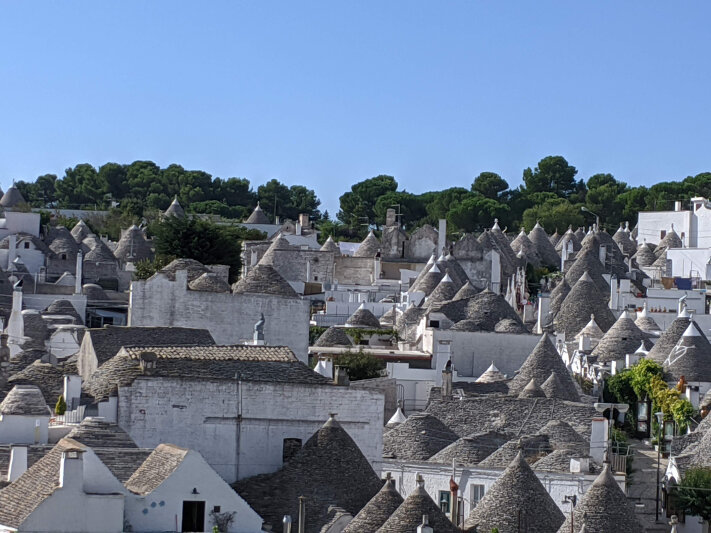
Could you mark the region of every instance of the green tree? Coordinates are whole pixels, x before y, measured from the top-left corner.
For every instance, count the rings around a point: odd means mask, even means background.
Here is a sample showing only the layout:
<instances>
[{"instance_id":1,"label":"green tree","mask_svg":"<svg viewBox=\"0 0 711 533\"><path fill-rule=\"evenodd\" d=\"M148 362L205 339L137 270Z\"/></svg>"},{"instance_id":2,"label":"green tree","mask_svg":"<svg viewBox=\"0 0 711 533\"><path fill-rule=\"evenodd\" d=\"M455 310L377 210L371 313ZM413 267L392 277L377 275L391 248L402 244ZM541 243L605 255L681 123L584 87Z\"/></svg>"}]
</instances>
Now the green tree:
<instances>
[{"instance_id":1,"label":"green tree","mask_svg":"<svg viewBox=\"0 0 711 533\"><path fill-rule=\"evenodd\" d=\"M315 191L301 185L292 185L289 189L289 202L286 208L286 216L295 221L300 214L308 214L310 218L316 219L320 218L320 212L318 208L321 202L317 197Z\"/></svg>"},{"instance_id":2,"label":"green tree","mask_svg":"<svg viewBox=\"0 0 711 533\"><path fill-rule=\"evenodd\" d=\"M698 516L707 521L711 520L711 470L707 467L689 467L685 473L677 489L676 498L678 509L691 516Z\"/></svg>"},{"instance_id":3,"label":"green tree","mask_svg":"<svg viewBox=\"0 0 711 533\"><path fill-rule=\"evenodd\" d=\"M125 165L110 162L105 164L100 167L98 173L101 180L106 183L106 189L113 199L121 199L129 193L129 186L127 180L127 173Z\"/></svg>"},{"instance_id":4,"label":"green tree","mask_svg":"<svg viewBox=\"0 0 711 533\"><path fill-rule=\"evenodd\" d=\"M66 413L67 405L63 395L59 395L58 399L55 405L55 414L59 416L61 416L65 414Z\"/></svg>"},{"instance_id":5,"label":"green tree","mask_svg":"<svg viewBox=\"0 0 711 533\"><path fill-rule=\"evenodd\" d=\"M560 230L569 226L576 227L582 226L584 222L580 206L574 205L562 198L547 199L544 203L532 207L525 210L522 218L523 226L529 231L534 227L537 221L545 228L547 232L551 233L557 229Z\"/></svg>"},{"instance_id":6,"label":"green tree","mask_svg":"<svg viewBox=\"0 0 711 533\"><path fill-rule=\"evenodd\" d=\"M357 352L347 352L339 356L336 361L336 365L345 367L350 380L353 381L380 377L381 370L385 368L385 364L379 359L372 355L364 353L362 349Z\"/></svg>"},{"instance_id":7,"label":"green tree","mask_svg":"<svg viewBox=\"0 0 711 533\"><path fill-rule=\"evenodd\" d=\"M257 192L258 198L262 209L268 217L272 218L275 213L275 204L276 206L276 215L282 217L287 216L287 211L291 205L291 191L287 186L275 179L273 179L258 187Z\"/></svg>"},{"instance_id":8,"label":"green tree","mask_svg":"<svg viewBox=\"0 0 711 533\"><path fill-rule=\"evenodd\" d=\"M509 210L508 206L499 202L476 193L471 193L468 197L464 198L460 203L452 207L447 216L448 222L460 230L466 232L471 232L480 230L493 225L495 219L503 217Z\"/></svg>"},{"instance_id":9,"label":"green tree","mask_svg":"<svg viewBox=\"0 0 711 533\"><path fill-rule=\"evenodd\" d=\"M363 223L376 224L376 215L374 210L377 199L389 192L393 192L397 190L397 183L394 177L386 175L380 175L357 183L351 187L351 191L346 193L340 197L340 210L337 217L340 221L352 228L356 228Z\"/></svg>"},{"instance_id":10,"label":"green tree","mask_svg":"<svg viewBox=\"0 0 711 533\"><path fill-rule=\"evenodd\" d=\"M475 179L471 188L472 191L478 193L487 198L497 200L509 187L508 183L498 174L493 172L481 172Z\"/></svg>"},{"instance_id":11,"label":"green tree","mask_svg":"<svg viewBox=\"0 0 711 533\"><path fill-rule=\"evenodd\" d=\"M426 222L436 226L439 219L446 219L450 210L464 199L471 195L470 191L461 187L453 187L439 191L434 191L425 193L420 196L423 203L425 204L427 213Z\"/></svg>"},{"instance_id":12,"label":"green tree","mask_svg":"<svg viewBox=\"0 0 711 533\"><path fill-rule=\"evenodd\" d=\"M380 225L384 225L386 221L386 214L388 209L393 209L400 212L400 224L406 228L412 228L419 221L426 216L426 207L419 196L403 191L391 191L378 198L374 207L375 219L376 224Z\"/></svg>"},{"instance_id":13,"label":"green tree","mask_svg":"<svg viewBox=\"0 0 711 533\"><path fill-rule=\"evenodd\" d=\"M542 159L533 171L530 168L524 169L523 176L525 187L527 193L544 192L551 192L562 198L567 198L577 191L577 184L575 180L577 169L568 163L566 159L562 156L549 156Z\"/></svg>"}]
</instances>

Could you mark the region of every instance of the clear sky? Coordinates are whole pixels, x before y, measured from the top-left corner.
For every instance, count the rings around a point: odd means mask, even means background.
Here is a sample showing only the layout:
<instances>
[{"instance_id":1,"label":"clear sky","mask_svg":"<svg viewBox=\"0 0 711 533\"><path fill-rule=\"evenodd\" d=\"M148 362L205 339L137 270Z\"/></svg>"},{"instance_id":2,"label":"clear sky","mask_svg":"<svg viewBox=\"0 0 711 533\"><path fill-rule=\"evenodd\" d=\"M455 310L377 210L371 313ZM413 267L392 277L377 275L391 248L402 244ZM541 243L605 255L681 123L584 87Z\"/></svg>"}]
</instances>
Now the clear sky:
<instances>
[{"instance_id":1,"label":"clear sky","mask_svg":"<svg viewBox=\"0 0 711 533\"><path fill-rule=\"evenodd\" d=\"M512 186L520 183L522 170L548 155L563 155L579 169L579 178L606 171L636 186L711 170L711 40L709 36L711 2L546 2L322 1L252 2L67 1L50 2L0 2L0 184L6 189L13 179L34 179L45 172L62 175L65 168L80 163L129 162L144 158L165 166L173 162L222 177L247 177L255 187L272 177L313 187L331 213L337 209L337 199L352 183L382 173L394 175L404 189L414 192L468 185L481 170L498 171Z\"/></svg>"}]
</instances>

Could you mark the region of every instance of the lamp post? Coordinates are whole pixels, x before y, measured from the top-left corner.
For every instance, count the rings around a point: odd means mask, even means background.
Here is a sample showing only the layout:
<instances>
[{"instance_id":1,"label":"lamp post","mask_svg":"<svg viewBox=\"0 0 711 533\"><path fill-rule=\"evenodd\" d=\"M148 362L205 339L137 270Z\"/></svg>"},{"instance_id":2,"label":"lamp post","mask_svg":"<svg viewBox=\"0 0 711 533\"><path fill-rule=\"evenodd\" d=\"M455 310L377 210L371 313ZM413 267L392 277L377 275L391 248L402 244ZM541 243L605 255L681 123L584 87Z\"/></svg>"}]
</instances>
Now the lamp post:
<instances>
[{"instance_id":1,"label":"lamp post","mask_svg":"<svg viewBox=\"0 0 711 533\"><path fill-rule=\"evenodd\" d=\"M595 213L590 210L586 207L582 205L581 210L581 211L586 212L596 217L596 225L599 232L600 229L600 217Z\"/></svg>"},{"instance_id":2,"label":"lamp post","mask_svg":"<svg viewBox=\"0 0 711 533\"><path fill-rule=\"evenodd\" d=\"M577 495L565 495L562 504L568 503L572 504L571 505L571 533L574 533L574 509L576 505L577 501Z\"/></svg>"},{"instance_id":3,"label":"lamp post","mask_svg":"<svg viewBox=\"0 0 711 533\"><path fill-rule=\"evenodd\" d=\"M659 522L659 508L660 486L660 462L662 443L662 436L663 412L654 413L658 423L658 433L657 446L658 450L657 461L657 470L656 493L655 513L656 517L654 521Z\"/></svg>"}]
</instances>

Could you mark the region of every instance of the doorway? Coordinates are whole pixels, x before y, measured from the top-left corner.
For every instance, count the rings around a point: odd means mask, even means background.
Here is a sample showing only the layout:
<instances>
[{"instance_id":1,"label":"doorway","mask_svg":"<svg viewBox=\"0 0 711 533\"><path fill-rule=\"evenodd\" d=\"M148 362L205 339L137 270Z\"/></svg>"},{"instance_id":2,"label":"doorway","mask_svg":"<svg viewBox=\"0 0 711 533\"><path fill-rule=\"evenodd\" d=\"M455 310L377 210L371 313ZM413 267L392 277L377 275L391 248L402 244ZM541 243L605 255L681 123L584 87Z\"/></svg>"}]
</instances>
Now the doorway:
<instances>
[{"instance_id":1,"label":"doorway","mask_svg":"<svg viewBox=\"0 0 711 533\"><path fill-rule=\"evenodd\" d=\"M204 525L205 519L205 501L183 501L182 524L181 532L201 532L205 531Z\"/></svg>"}]
</instances>

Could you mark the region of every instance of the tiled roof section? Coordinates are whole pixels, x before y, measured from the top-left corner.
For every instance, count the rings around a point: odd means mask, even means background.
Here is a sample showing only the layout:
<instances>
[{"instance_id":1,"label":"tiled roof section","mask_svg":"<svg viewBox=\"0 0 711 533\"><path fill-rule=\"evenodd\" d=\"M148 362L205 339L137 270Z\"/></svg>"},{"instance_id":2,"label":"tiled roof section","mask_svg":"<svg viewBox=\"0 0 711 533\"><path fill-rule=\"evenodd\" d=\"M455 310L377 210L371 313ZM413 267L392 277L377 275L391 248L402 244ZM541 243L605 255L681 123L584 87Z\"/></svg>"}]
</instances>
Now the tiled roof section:
<instances>
[{"instance_id":1,"label":"tiled roof section","mask_svg":"<svg viewBox=\"0 0 711 533\"><path fill-rule=\"evenodd\" d=\"M103 241L92 234L89 234L82 242L82 250L86 251L83 260L84 262L100 262L115 263L117 260L113 252Z\"/></svg>"},{"instance_id":2,"label":"tiled roof section","mask_svg":"<svg viewBox=\"0 0 711 533\"><path fill-rule=\"evenodd\" d=\"M556 373L561 383L560 390L566 394L562 399L573 401L578 401L579 397L573 381L565 365L548 335L544 334L522 365L519 371L509 384L509 390L511 394L520 394L532 379L543 385L552 373Z\"/></svg>"},{"instance_id":3,"label":"tiled roof section","mask_svg":"<svg viewBox=\"0 0 711 533\"><path fill-rule=\"evenodd\" d=\"M205 272L197 278L189 283L189 289L196 291L211 292L222 293L230 291L230 285L218 274L211 272Z\"/></svg>"},{"instance_id":4,"label":"tiled roof section","mask_svg":"<svg viewBox=\"0 0 711 533\"><path fill-rule=\"evenodd\" d=\"M82 286L82 294L84 294L89 302L97 302L104 303L108 300L108 296L104 290L100 285L93 283L87 283Z\"/></svg>"},{"instance_id":5,"label":"tiled roof section","mask_svg":"<svg viewBox=\"0 0 711 533\"><path fill-rule=\"evenodd\" d=\"M434 291L444 277L444 274L437 265L432 265L422 277L418 277L408 290L408 292L423 292L427 296Z\"/></svg>"},{"instance_id":6,"label":"tiled roof section","mask_svg":"<svg viewBox=\"0 0 711 533\"><path fill-rule=\"evenodd\" d=\"M454 281L457 289L460 289L464 285L470 282L468 275L457 259L450 253L445 256L445 260L443 264Z\"/></svg>"},{"instance_id":7,"label":"tiled roof section","mask_svg":"<svg viewBox=\"0 0 711 533\"><path fill-rule=\"evenodd\" d=\"M169 327L109 326L87 329L85 335L89 335L99 366L116 355L122 347L139 346L208 346L216 344L208 329Z\"/></svg>"},{"instance_id":8,"label":"tiled roof section","mask_svg":"<svg viewBox=\"0 0 711 533\"><path fill-rule=\"evenodd\" d=\"M498 368L494 364L492 360L492 363L482 375L477 378L476 383L490 383L502 381L506 380L506 376L500 372Z\"/></svg>"},{"instance_id":9,"label":"tiled roof section","mask_svg":"<svg viewBox=\"0 0 711 533\"><path fill-rule=\"evenodd\" d=\"M626 256L631 256L635 253L636 249L636 245L624 228L622 223L618 229L612 237L613 241L618 245L622 252Z\"/></svg>"},{"instance_id":10,"label":"tiled roof section","mask_svg":"<svg viewBox=\"0 0 711 533\"><path fill-rule=\"evenodd\" d=\"M7 476L9 472L9 467L12 451L12 445L0 445L0 489L4 487L6 482ZM29 468L46 455L54 446L54 444L40 444L38 445L27 445L27 467Z\"/></svg>"},{"instance_id":11,"label":"tiled roof section","mask_svg":"<svg viewBox=\"0 0 711 533\"><path fill-rule=\"evenodd\" d=\"M543 264L552 267L560 267L560 258L557 253L555 247L551 242L543 227L538 222L528 235L530 241L534 246Z\"/></svg>"},{"instance_id":12,"label":"tiled roof section","mask_svg":"<svg viewBox=\"0 0 711 533\"><path fill-rule=\"evenodd\" d=\"M119 240L115 249L114 254L116 258L122 261L133 262L137 262L146 259L151 259L154 255L150 244L146 239L141 229L134 225L129 228Z\"/></svg>"},{"instance_id":13,"label":"tiled roof section","mask_svg":"<svg viewBox=\"0 0 711 533\"><path fill-rule=\"evenodd\" d=\"M433 415L426 413L412 413L406 421L386 433L383 438L383 456L405 460L426 460L444 448L458 439L457 435Z\"/></svg>"},{"instance_id":14,"label":"tiled roof section","mask_svg":"<svg viewBox=\"0 0 711 533\"><path fill-rule=\"evenodd\" d=\"M529 382L524 388L518 395L519 398L534 398L545 397L545 394L538 384L537 384L535 379L532 378Z\"/></svg>"},{"instance_id":15,"label":"tiled roof section","mask_svg":"<svg viewBox=\"0 0 711 533\"><path fill-rule=\"evenodd\" d=\"M178 200L177 195L171 203L164 213L164 216L174 216L177 218L185 218L185 212Z\"/></svg>"},{"instance_id":16,"label":"tiled roof section","mask_svg":"<svg viewBox=\"0 0 711 533\"><path fill-rule=\"evenodd\" d=\"M245 221L246 224L270 224L269 218L267 216L261 208L258 202L257 205L253 211L250 215Z\"/></svg>"},{"instance_id":17,"label":"tiled roof section","mask_svg":"<svg viewBox=\"0 0 711 533\"><path fill-rule=\"evenodd\" d=\"M314 344L314 346L319 347L349 346L353 346L353 342L344 329L336 326L331 326L320 336Z\"/></svg>"},{"instance_id":18,"label":"tiled roof section","mask_svg":"<svg viewBox=\"0 0 711 533\"><path fill-rule=\"evenodd\" d=\"M556 229L552 235L550 235L549 240L554 247L562 237L558 232L556 227Z\"/></svg>"},{"instance_id":19,"label":"tiled roof section","mask_svg":"<svg viewBox=\"0 0 711 533\"><path fill-rule=\"evenodd\" d=\"M636 253L632 257L637 263L641 267L648 267L652 265L656 260L656 256L650 246L645 242L637 248Z\"/></svg>"},{"instance_id":20,"label":"tiled roof section","mask_svg":"<svg viewBox=\"0 0 711 533\"><path fill-rule=\"evenodd\" d=\"M346 321L345 325L350 327L373 328L378 329L380 326L380 322L371 311L365 308L363 303Z\"/></svg>"},{"instance_id":21,"label":"tiled roof section","mask_svg":"<svg viewBox=\"0 0 711 533\"><path fill-rule=\"evenodd\" d=\"M266 522L272 526L274 531L281 531L282 518L286 514L298 517L298 497L306 494L306 532L317 532L327 520L327 508L332 505L338 506L355 516L382 488L382 482L351 437L332 416L304 445L301 450L284 465L282 469L272 474L260 475L238 481L234 488Z\"/></svg>"},{"instance_id":22,"label":"tiled roof section","mask_svg":"<svg viewBox=\"0 0 711 533\"><path fill-rule=\"evenodd\" d=\"M87 417L77 426L68 433L67 437L71 438L80 443L91 448L128 448L137 449L138 447L128 434L115 423L111 423L100 417Z\"/></svg>"},{"instance_id":23,"label":"tiled roof section","mask_svg":"<svg viewBox=\"0 0 711 533\"><path fill-rule=\"evenodd\" d=\"M461 287L454 296L453 300L457 300L470 298L476 295L480 292L477 288L472 285L470 281L467 281L464 286Z\"/></svg>"},{"instance_id":24,"label":"tiled roof section","mask_svg":"<svg viewBox=\"0 0 711 533\"><path fill-rule=\"evenodd\" d=\"M39 388L31 385L15 385L5 398L0 405L0 415L39 416L50 416L51 412L45 401Z\"/></svg>"},{"instance_id":25,"label":"tiled roof section","mask_svg":"<svg viewBox=\"0 0 711 533\"><path fill-rule=\"evenodd\" d=\"M479 463L498 449L510 440L511 436L505 433L496 431L485 431L487 432L476 433L459 439L430 457L428 461L442 464L475 465Z\"/></svg>"},{"instance_id":26,"label":"tiled roof section","mask_svg":"<svg viewBox=\"0 0 711 533\"><path fill-rule=\"evenodd\" d=\"M447 272L433 291L429 295L426 300L426 307L431 307L436 304L442 303L453 299L457 291L455 284Z\"/></svg>"},{"instance_id":27,"label":"tiled roof section","mask_svg":"<svg viewBox=\"0 0 711 533\"><path fill-rule=\"evenodd\" d=\"M133 357L126 351L120 353L99 367L83 386L85 391L97 402L116 394L118 387L130 386L136 378L145 376L140 367L138 357L141 352L148 351L156 353L159 357L150 376L156 378L207 379L217 380L234 379L237 375L242 381L318 384L324 385L330 383L328 379L318 374L299 361L285 361L287 348L260 346L247 346L247 350L254 350L250 359L241 359L250 352L236 350L232 359L228 350L214 352L218 357L191 357L191 353L200 351L186 348L185 357L180 357L176 347L161 352L162 348L152 348L132 349ZM262 350L275 351L269 356L263 351L267 360L259 360L254 354Z\"/></svg>"},{"instance_id":28,"label":"tiled roof section","mask_svg":"<svg viewBox=\"0 0 711 533\"><path fill-rule=\"evenodd\" d=\"M366 237L362 242L354 254L353 253L354 257L374 257L380 249L380 243L377 238L371 230Z\"/></svg>"},{"instance_id":29,"label":"tiled roof section","mask_svg":"<svg viewBox=\"0 0 711 533\"><path fill-rule=\"evenodd\" d=\"M702 421L694 432L688 435L679 443L674 442L680 437L674 437L673 446L680 450L675 459L680 472L683 474L687 468L694 466L703 466L708 467L711 463L711 417L707 416Z\"/></svg>"},{"instance_id":30,"label":"tiled roof section","mask_svg":"<svg viewBox=\"0 0 711 533\"><path fill-rule=\"evenodd\" d=\"M27 203L17 187L13 184L2 196L0 199L0 207L6 208L10 208Z\"/></svg>"},{"instance_id":31,"label":"tiled roof section","mask_svg":"<svg viewBox=\"0 0 711 533\"><path fill-rule=\"evenodd\" d=\"M565 234L561 237L555 245L555 249L558 253L562 253L562 251L571 240L573 244L573 251L578 252L581 247L580 239L578 237L575 232L573 232L571 227L569 227Z\"/></svg>"},{"instance_id":32,"label":"tiled roof section","mask_svg":"<svg viewBox=\"0 0 711 533\"><path fill-rule=\"evenodd\" d=\"M35 509L58 488L62 453L68 450L85 450L84 446L68 438L62 438L45 456L30 467L14 482L0 491L0 524L11 527L19 528Z\"/></svg>"},{"instance_id":33,"label":"tiled roof section","mask_svg":"<svg viewBox=\"0 0 711 533\"><path fill-rule=\"evenodd\" d=\"M139 360L142 353L147 352L154 353L158 359L212 360L217 361L231 360L265 362L280 362L289 363L298 361L291 349L285 346L245 345L207 346L164 346L124 347L123 352L133 359Z\"/></svg>"},{"instance_id":34,"label":"tiled roof section","mask_svg":"<svg viewBox=\"0 0 711 533\"><path fill-rule=\"evenodd\" d=\"M525 531L529 533L554 533L564 521L565 517L533 471L519 452L506 468L503 473L490 488L465 521L464 526L465 531L476 527L476 531L487 532L497 528L501 532Z\"/></svg>"},{"instance_id":35,"label":"tiled roof section","mask_svg":"<svg viewBox=\"0 0 711 533\"><path fill-rule=\"evenodd\" d=\"M182 463L186 456L189 450L177 446L172 444L159 444L140 467L136 470L130 478L125 484L126 488L133 493L144 496L152 492L173 474Z\"/></svg>"},{"instance_id":36,"label":"tiled roof section","mask_svg":"<svg viewBox=\"0 0 711 533\"><path fill-rule=\"evenodd\" d=\"M425 412L432 414L451 430L459 436L465 436L473 433L494 430L520 435L531 435L537 432L554 417L575 426L580 425L587 427L597 414L592 405L545 398L519 399L514 396L494 395L483 395L455 400L436 399L432 393Z\"/></svg>"},{"instance_id":37,"label":"tiled roof section","mask_svg":"<svg viewBox=\"0 0 711 533\"><path fill-rule=\"evenodd\" d=\"M434 311L442 312L455 323L467 319L474 321L483 331L494 331L497 323L504 319L509 319L521 325L521 319L503 297L487 289L469 299L456 300L432 307Z\"/></svg>"},{"instance_id":38,"label":"tiled roof section","mask_svg":"<svg viewBox=\"0 0 711 533\"><path fill-rule=\"evenodd\" d=\"M236 283L232 287L234 293L254 293L272 295L287 298L298 298L299 296L289 284L271 265L263 264L260 262L250 270L246 276L242 278Z\"/></svg>"},{"instance_id":39,"label":"tiled roof section","mask_svg":"<svg viewBox=\"0 0 711 533\"><path fill-rule=\"evenodd\" d=\"M559 376L558 372L552 372L548 378L542 383L540 387L544 394L547 398L568 399L570 398L570 389L564 385L564 381Z\"/></svg>"},{"instance_id":40,"label":"tiled roof section","mask_svg":"<svg viewBox=\"0 0 711 533\"><path fill-rule=\"evenodd\" d=\"M521 451L527 463L532 464L551 451L551 446L549 441L547 435L536 434L522 437L516 437L511 439L492 453L479 464L483 467L492 468L505 468Z\"/></svg>"},{"instance_id":41,"label":"tiled roof section","mask_svg":"<svg viewBox=\"0 0 711 533\"><path fill-rule=\"evenodd\" d=\"M431 498L424 487L423 482L418 480L417 486L383 525L378 529L378 533L393 533L414 532L422 522L424 514L428 516L430 526L436 533L454 533L459 531Z\"/></svg>"},{"instance_id":42,"label":"tiled roof section","mask_svg":"<svg viewBox=\"0 0 711 533\"><path fill-rule=\"evenodd\" d=\"M584 248L578 253L572 266L565 272L565 277L572 288L586 272L600 292L609 296L610 287L603 277L605 271L603 266L599 259L599 248L592 249L594 248Z\"/></svg>"},{"instance_id":43,"label":"tiled roof section","mask_svg":"<svg viewBox=\"0 0 711 533\"><path fill-rule=\"evenodd\" d=\"M695 323L692 322L682 336L676 345L670 352L663 364L667 380L678 381L682 376L689 382L711 382L711 344L705 337L701 335Z\"/></svg>"},{"instance_id":44,"label":"tiled roof section","mask_svg":"<svg viewBox=\"0 0 711 533\"><path fill-rule=\"evenodd\" d=\"M180 258L172 261L159 271L166 275L171 281L175 281L175 273L180 270L184 270L187 271L188 279L188 283L196 279L205 273L210 272L208 268L198 261L193 259L185 258Z\"/></svg>"},{"instance_id":45,"label":"tiled roof section","mask_svg":"<svg viewBox=\"0 0 711 533\"><path fill-rule=\"evenodd\" d=\"M558 420L550 420L544 427L539 430L538 434L546 435L552 448L557 449L570 449L582 451L587 451L589 447L589 442L578 433L571 425L564 421Z\"/></svg>"},{"instance_id":46,"label":"tiled roof section","mask_svg":"<svg viewBox=\"0 0 711 533\"><path fill-rule=\"evenodd\" d=\"M615 323L615 318L608 306L604 295L588 275L584 274L575 284L563 302L554 320L554 324L556 332L565 334L567 338L571 339L581 331L588 322L591 315L594 315L597 323L603 331L607 331Z\"/></svg>"},{"instance_id":47,"label":"tiled roof section","mask_svg":"<svg viewBox=\"0 0 711 533\"><path fill-rule=\"evenodd\" d=\"M667 328L662 334L645 357L660 364L663 364L686 330L691 322L689 317L684 312L683 316L678 316Z\"/></svg>"},{"instance_id":48,"label":"tiled roof section","mask_svg":"<svg viewBox=\"0 0 711 533\"><path fill-rule=\"evenodd\" d=\"M637 327L632 319L628 317L627 313L623 312L614 324L604 335L591 354L596 357L598 362L604 363L616 360L624 360L626 355L634 353L642 342L649 348L652 346L648 339L648 335L644 333Z\"/></svg>"},{"instance_id":49,"label":"tiled roof section","mask_svg":"<svg viewBox=\"0 0 711 533\"><path fill-rule=\"evenodd\" d=\"M80 219L71 230L70 232L77 243L81 243L88 235L92 233L90 228L86 224L83 220Z\"/></svg>"},{"instance_id":50,"label":"tiled roof section","mask_svg":"<svg viewBox=\"0 0 711 533\"><path fill-rule=\"evenodd\" d=\"M535 267L540 267L542 263L542 260L535 246L528 237L523 229L511 243L511 247L517 255L521 255L526 262L531 264Z\"/></svg>"},{"instance_id":51,"label":"tiled roof section","mask_svg":"<svg viewBox=\"0 0 711 533\"><path fill-rule=\"evenodd\" d=\"M43 363L39 360L35 360L32 364L28 365L22 370L12 375L8 380L8 384L27 386L34 386L39 389L46 405L54 406L59 396L63 393L65 370L61 366L48 363Z\"/></svg>"},{"instance_id":52,"label":"tiled roof section","mask_svg":"<svg viewBox=\"0 0 711 533\"><path fill-rule=\"evenodd\" d=\"M358 513L342 532L345 533L375 533L397 509L403 502L403 498L396 489L395 482L388 472L386 480L382 488Z\"/></svg>"},{"instance_id":53,"label":"tiled roof section","mask_svg":"<svg viewBox=\"0 0 711 533\"><path fill-rule=\"evenodd\" d=\"M503 318L494 326L494 331L498 333L503 333L520 334L529 333L528 329L525 326L521 321L517 321L510 318Z\"/></svg>"},{"instance_id":54,"label":"tiled roof section","mask_svg":"<svg viewBox=\"0 0 711 533\"><path fill-rule=\"evenodd\" d=\"M16 356L10 359L10 363L8 369L8 374L11 376L25 369L29 365L30 365L35 361L42 359L43 357L48 358L50 353L43 349L30 348L21 350Z\"/></svg>"},{"instance_id":55,"label":"tiled roof section","mask_svg":"<svg viewBox=\"0 0 711 533\"><path fill-rule=\"evenodd\" d=\"M397 320L397 317L402 313L394 305L380 317L379 321L382 327L384 325L390 326L394 325Z\"/></svg>"},{"instance_id":56,"label":"tiled roof section","mask_svg":"<svg viewBox=\"0 0 711 533\"><path fill-rule=\"evenodd\" d=\"M615 480L609 468L609 464L605 464L601 473L592 485L579 501L573 512L575 530L579 533L584 520L587 532L610 532L643 533L644 529L639 522L636 516L634 507ZM571 531L570 516L567 516L558 533L567 533Z\"/></svg>"},{"instance_id":57,"label":"tiled roof section","mask_svg":"<svg viewBox=\"0 0 711 533\"><path fill-rule=\"evenodd\" d=\"M426 314L427 313L427 309L419 307L411 306L398 316L396 323L396 328L401 339L410 342L415 342L417 335L417 327L419 323Z\"/></svg>"},{"instance_id":58,"label":"tiled roof section","mask_svg":"<svg viewBox=\"0 0 711 533\"><path fill-rule=\"evenodd\" d=\"M570 463L571 459L582 459L587 458L589 462L589 469L587 473L598 473L603 469L601 465L588 456L574 449L558 449L553 451L537 461L533 465L533 469L537 471L564 473L570 473Z\"/></svg>"},{"instance_id":59,"label":"tiled roof section","mask_svg":"<svg viewBox=\"0 0 711 533\"><path fill-rule=\"evenodd\" d=\"M126 483L136 471L152 453L153 449L135 448L104 448L98 447L91 449L101 461L121 483Z\"/></svg>"}]
</instances>

